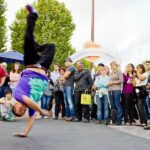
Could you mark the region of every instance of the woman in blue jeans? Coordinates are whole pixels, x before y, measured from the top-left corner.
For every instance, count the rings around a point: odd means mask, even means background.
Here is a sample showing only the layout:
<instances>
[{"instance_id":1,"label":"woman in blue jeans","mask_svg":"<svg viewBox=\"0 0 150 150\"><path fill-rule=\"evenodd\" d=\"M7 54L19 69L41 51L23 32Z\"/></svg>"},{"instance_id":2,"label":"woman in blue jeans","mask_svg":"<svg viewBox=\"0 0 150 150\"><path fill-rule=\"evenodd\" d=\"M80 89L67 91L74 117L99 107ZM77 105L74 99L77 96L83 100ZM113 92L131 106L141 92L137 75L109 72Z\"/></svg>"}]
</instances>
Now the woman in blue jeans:
<instances>
[{"instance_id":1,"label":"woman in blue jeans","mask_svg":"<svg viewBox=\"0 0 150 150\"><path fill-rule=\"evenodd\" d=\"M108 75L110 76L110 81L108 85L109 85L109 96L111 107L111 118L114 124L115 123L117 125L121 125L122 123L122 114L121 99L121 95L123 80L123 75L119 69L117 63L114 61L113 61L110 63L111 69L112 72Z\"/></svg>"},{"instance_id":2,"label":"woman in blue jeans","mask_svg":"<svg viewBox=\"0 0 150 150\"><path fill-rule=\"evenodd\" d=\"M104 122L107 126L109 122L109 113L108 98L108 89L109 77L107 75L106 69L107 68L103 67L99 69L99 74L96 78L94 85L96 89L96 93L95 97L96 95L97 111L97 120L96 124L101 124L104 118ZM104 111L104 115L103 117L103 113Z\"/></svg>"},{"instance_id":3,"label":"woman in blue jeans","mask_svg":"<svg viewBox=\"0 0 150 150\"><path fill-rule=\"evenodd\" d=\"M54 91L54 83L53 82L50 78L50 73L49 70L47 74L49 78L48 83L48 88L45 90L43 95L41 99L41 108L47 110L51 109L50 108L50 102L52 99L52 98Z\"/></svg>"}]
</instances>

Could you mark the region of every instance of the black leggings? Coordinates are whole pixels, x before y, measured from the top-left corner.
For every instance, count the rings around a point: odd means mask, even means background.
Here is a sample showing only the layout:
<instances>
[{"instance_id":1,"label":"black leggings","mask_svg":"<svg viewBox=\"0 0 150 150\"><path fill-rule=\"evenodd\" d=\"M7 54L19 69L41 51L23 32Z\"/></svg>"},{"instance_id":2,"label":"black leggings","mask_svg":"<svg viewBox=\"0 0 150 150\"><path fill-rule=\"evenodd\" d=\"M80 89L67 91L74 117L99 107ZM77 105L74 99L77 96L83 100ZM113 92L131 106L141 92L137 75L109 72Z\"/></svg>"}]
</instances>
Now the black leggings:
<instances>
[{"instance_id":1,"label":"black leggings","mask_svg":"<svg viewBox=\"0 0 150 150\"><path fill-rule=\"evenodd\" d=\"M38 16L36 13L30 13L27 17L27 25L25 33L24 44L24 62L25 66L30 65L39 64L43 67L47 69L49 69L49 67L52 62L53 58L55 54L55 51L56 49L54 44L48 44L40 45L35 42L33 34L36 20L37 20ZM41 54L38 54L39 53Z\"/></svg>"},{"instance_id":2,"label":"black leggings","mask_svg":"<svg viewBox=\"0 0 150 150\"><path fill-rule=\"evenodd\" d=\"M133 100L133 94L122 94L122 103L124 107L124 120L126 124L128 122L133 123L134 122L134 118L133 109L134 105Z\"/></svg>"},{"instance_id":3,"label":"black leggings","mask_svg":"<svg viewBox=\"0 0 150 150\"><path fill-rule=\"evenodd\" d=\"M145 108L145 98L143 97L142 99L138 94L137 97L137 107L139 114L140 119L140 123L142 124L144 124L142 123L147 124L147 118Z\"/></svg>"},{"instance_id":4,"label":"black leggings","mask_svg":"<svg viewBox=\"0 0 150 150\"><path fill-rule=\"evenodd\" d=\"M62 111L62 119L65 115L65 109L64 96L62 91L57 91L55 94L55 117L58 118L60 110Z\"/></svg>"}]
</instances>

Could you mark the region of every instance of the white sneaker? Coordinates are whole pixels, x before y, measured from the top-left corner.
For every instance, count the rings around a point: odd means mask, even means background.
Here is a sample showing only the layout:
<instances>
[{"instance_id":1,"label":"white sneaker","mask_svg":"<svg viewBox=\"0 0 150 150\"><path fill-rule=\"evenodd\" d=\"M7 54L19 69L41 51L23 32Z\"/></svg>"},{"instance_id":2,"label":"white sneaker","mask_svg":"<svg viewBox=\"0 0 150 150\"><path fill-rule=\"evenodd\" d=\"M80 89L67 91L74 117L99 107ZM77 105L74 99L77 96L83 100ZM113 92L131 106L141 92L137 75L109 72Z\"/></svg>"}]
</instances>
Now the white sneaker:
<instances>
[{"instance_id":1,"label":"white sneaker","mask_svg":"<svg viewBox=\"0 0 150 150\"><path fill-rule=\"evenodd\" d=\"M42 117L45 119L49 119L49 117L47 116Z\"/></svg>"},{"instance_id":2,"label":"white sneaker","mask_svg":"<svg viewBox=\"0 0 150 150\"><path fill-rule=\"evenodd\" d=\"M38 116L37 115L35 119L41 119L43 117L39 115Z\"/></svg>"}]
</instances>

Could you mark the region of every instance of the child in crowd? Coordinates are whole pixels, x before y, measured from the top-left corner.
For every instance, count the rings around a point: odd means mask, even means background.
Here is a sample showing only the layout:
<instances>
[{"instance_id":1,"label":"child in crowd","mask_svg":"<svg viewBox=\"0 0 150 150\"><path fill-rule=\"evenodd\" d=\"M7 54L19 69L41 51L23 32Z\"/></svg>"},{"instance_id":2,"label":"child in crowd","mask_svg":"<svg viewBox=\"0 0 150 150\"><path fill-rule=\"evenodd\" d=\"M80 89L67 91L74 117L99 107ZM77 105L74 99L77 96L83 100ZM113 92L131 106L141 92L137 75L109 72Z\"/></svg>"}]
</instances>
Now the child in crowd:
<instances>
[{"instance_id":1,"label":"child in crowd","mask_svg":"<svg viewBox=\"0 0 150 150\"><path fill-rule=\"evenodd\" d=\"M13 112L12 114L12 109L13 105L17 102L16 101L12 96L12 90L9 88L5 90L5 97L2 97L0 100L0 120L5 121L13 121L14 119Z\"/></svg>"}]
</instances>

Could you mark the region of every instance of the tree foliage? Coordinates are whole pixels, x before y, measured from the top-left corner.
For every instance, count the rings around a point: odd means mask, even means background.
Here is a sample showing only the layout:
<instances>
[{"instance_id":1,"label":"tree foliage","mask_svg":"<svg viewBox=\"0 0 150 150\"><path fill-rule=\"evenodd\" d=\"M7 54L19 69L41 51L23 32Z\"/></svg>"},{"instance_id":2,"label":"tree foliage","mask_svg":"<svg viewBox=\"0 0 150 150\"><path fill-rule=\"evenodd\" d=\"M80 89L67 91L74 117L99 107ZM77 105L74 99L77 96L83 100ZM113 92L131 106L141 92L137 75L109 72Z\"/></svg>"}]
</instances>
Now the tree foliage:
<instances>
[{"instance_id":1,"label":"tree foliage","mask_svg":"<svg viewBox=\"0 0 150 150\"><path fill-rule=\"evenodd\" d=\"M6 40L6 21L5 14L6 8L5 1L4 0L0 0L0 50L1 52L4 47Z\"/></svg>"},{"instance_id":2,"label":"tree foliage","mask_svg":"<svg viewBox=\"0 0 150 150\"><path fill-rule=\"evenodd\" d=\"M72 20L71 12L66 8L64 3L61 3L56 0L38 0L33 3L33 5L38 12L39 16L39 17L36 24L35 33L35 37L36 41L40 44L51 43L55 43L57 48L57 51L53 62L57 62L62 65L64 64L64 59L69 56L68 55L68 54L72 54L74 51L70 42L71 38L72 35L75 28L75 25ZM11 39L12 49L17 50L21 52L23 52L23 45L24 33L26 24L26 20L27 12L25 8L21 8L16 14L16 18L12 25L10 26L12 32L11 35Z\"/></svg>"}]
</instances>

